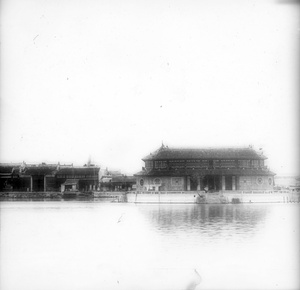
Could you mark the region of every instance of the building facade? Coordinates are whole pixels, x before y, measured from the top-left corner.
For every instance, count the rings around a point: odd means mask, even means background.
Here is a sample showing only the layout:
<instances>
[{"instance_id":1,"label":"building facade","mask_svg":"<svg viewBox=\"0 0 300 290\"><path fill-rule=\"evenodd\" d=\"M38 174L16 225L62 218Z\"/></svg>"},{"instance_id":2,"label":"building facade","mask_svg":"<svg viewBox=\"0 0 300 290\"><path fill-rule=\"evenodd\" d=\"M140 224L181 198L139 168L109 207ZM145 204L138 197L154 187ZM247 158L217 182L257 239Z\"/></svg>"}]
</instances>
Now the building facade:
<instances>
[{"instance_id":1,"label":"building facade","mask_svg":"<svg viewBox=\"0 0 300 290\"><path fill-rule=\"evenodd\" d=\"M22 164L23 163L3 163L1 164L0 165L0 191L11 191L15 189L16 188L21 188L22 186L22 181L20 178L20 168Z\"/></svg>"},{"instance_id":2,"label":"building facade","mask_svg":"<svg viewBox=\"0 0 300 290\"><path fill-rule=\"evenodd\" d=\"M43 192L56 192L61 191L66 181L72 179L77 181L77 186L78 190L83 191L95 190L98 186L98 177L100 168L94 165L78 166L73 166L73 164L68 165L52 164L27 164L23 162L18 164L0 164L0 191L10 191Z\"/></svg>"},{"instance_id":3,"label":"building facade","mask_svg":"<svg viewBox=\"0 0 300 290\"><path fill-rule=\"evenodd\" d=\"M169 148L163 145L159 149L142 159L146 163L142 171L135 174L137 183L136 182L137 192L146 191L202 191L213 192L243 190L272 190L274 185L274 179L275 173L271 172L265 165L265 159L267 159L262 153L256 152L252 147L247 148L195 149Z\"/></svg>"},{"instance_id":4,"label":"building facade","mask_svg":"<svg viewBox=\"0 0 300 290\"><path fill-rule=\"evenodd\" d=\"M133 176L128 176L123 174L119 171L111 171L106 168L102 173L100 170L99 179L100 191L129 191L135 188L136 180L137 179Z\"/></svg>"}]
</instances>

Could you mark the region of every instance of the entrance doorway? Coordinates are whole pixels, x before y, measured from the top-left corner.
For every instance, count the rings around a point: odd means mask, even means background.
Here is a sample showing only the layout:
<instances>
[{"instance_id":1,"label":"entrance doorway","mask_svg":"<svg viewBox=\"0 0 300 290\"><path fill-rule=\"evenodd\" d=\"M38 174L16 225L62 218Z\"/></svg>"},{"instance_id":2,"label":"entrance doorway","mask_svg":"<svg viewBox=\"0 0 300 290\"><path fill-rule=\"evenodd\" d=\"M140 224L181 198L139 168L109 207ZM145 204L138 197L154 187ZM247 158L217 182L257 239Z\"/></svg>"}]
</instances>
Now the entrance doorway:
<instances>
[{"instance_id":1,"label":"entrance doorway","mask_svg":"<svg viewBox=\"0 0 300 290\"><path fill-rule=\"evenodd\" d=\"M196 191L197 189L198 184L197 179L197 177L195 176L191 176L190 179L190 190L192 191Z\"/></svg>"},{"instance_id":2,"label":"entrance doorway","mask_svg":"<svg viewBox=\"0 0 300 290\"><path fill-rule=\"evenodd\" d=\"M44 176L42 175L32 175L33 182L33 186L32 191L35 191L40 192L44 191Z\"/></svg>"},{"instance_id":3,"label":"entrance doorway","mask_svg":"<svg viewBox=\"0 0 300 290\"><path fill-rule=\"evenodd\" d=\"M203 188L207 187L210 192L216 192L220 190L220 176L212 175L205 175L203 179Z\"/></svg>"},{"instance_id":4,"label":"entrance doorway","mask_svg":"<svg viewBox=\"0 0 300 290\"><path fill-rule=\"evenodd\" d=\"M233 186L232 188L232 176L225 176L225 190L232 190Z\"/></svg>"}]
</instances>

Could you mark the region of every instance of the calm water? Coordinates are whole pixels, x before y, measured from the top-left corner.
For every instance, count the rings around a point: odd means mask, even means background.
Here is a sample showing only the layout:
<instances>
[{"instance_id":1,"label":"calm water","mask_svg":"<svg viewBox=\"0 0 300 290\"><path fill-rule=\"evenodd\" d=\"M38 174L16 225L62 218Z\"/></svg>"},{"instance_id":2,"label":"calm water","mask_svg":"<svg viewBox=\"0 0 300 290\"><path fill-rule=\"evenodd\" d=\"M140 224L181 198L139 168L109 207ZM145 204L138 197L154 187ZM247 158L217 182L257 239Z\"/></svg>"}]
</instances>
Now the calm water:
<instances>
[{"instance_id":1,"label":"calm water","mask_svg":"<svg viewBox=\"0 0 300 290\"><path fill-rule=\"evenodd\" d=\"M140 205L116 203L64 201L48 202L25 202L4 202L0 203L1 231L0 289L5 290L13 290L96 289L189 289L187 281L195 278L194 268L201 275L202 281L195 289L299 289L299 204L175 205Z\"/></svg>"}]
</instances>

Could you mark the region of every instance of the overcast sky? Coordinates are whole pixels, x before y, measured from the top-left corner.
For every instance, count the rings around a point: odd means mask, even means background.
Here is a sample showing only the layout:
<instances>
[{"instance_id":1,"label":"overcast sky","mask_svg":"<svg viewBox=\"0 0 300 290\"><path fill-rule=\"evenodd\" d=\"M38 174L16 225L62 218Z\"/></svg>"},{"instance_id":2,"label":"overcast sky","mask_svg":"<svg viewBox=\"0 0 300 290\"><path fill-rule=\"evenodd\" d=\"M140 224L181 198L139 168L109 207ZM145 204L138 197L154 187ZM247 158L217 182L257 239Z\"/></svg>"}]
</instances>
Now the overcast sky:
<instances>
[{"instance_id":1,"label":"overcast sky","mask_svg":"<svg viewBox=\"0 0 300 290\"><path fill-rule=\"evenodd\" d=\"M119 169L128 174L139 171L143 165L141 158L158 148L162 142L170 147L193 147L246 146L251 144L258 150L261 146L268 158L268 164L276 174L297 174L299 157L299 93L298 89L299 73L299 13L296 1L262 0L156 0L122 0L1 0L1 162L28 162L71 163L82 165L91 157L94 163L112 169Z\"/></svg>"}]
</instances>

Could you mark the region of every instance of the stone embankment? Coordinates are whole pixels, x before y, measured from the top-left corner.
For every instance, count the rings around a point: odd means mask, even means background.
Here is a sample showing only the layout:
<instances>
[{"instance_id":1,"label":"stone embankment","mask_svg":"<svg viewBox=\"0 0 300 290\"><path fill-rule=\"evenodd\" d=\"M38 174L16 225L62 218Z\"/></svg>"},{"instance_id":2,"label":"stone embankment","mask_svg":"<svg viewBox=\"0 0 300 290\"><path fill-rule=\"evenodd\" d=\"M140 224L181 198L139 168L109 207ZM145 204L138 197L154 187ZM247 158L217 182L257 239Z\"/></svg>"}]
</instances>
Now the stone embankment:
<instances>
[{"instance_id":1,"label":"stone embankment","mask_svg":"<svg viewBox=\"0 0 300 290\"><path fill-rule=\"evenodd\" d=\"M62 196L61 192L0 192L0 198L18 199L27 198L61 198Z\"/></svg>"},{"instance_id":2,"label":"stone embankment","mask_svg":"<svg viewBox=\"0 0 300 290\"><path fill-rule=\"evenodd\" d=\"M258 191L242 192L244 191L232 191L209 193L199 192L195 191L181 192L151 192L148 191L144 192L131 192L126 194L127 202L134 203L186 203L209 204L226 204L231 203L235 204L240 203L279 203L300 202L300 193L291 191L282 191L278 192L268 191L264 192Z\"/></svg>"},{"instance_id":3,"label":"stone embankment","mask_svg":"<svg viewBox=\"0 0 300 290\"><path fill-rule=\"evenodd\" d=\"M60 192L26 192L28 191L21 192L11 191L8 191L4 192L0 192L0 200L23 199L62 199L64 195ZM95 191L90 194L91 195L85 196L84 194L73 198L83 199L84 198L105 199L111 200L115 202L124 202L124 200L125 192L101 192Z\"/></svg>"}]
</instances>

